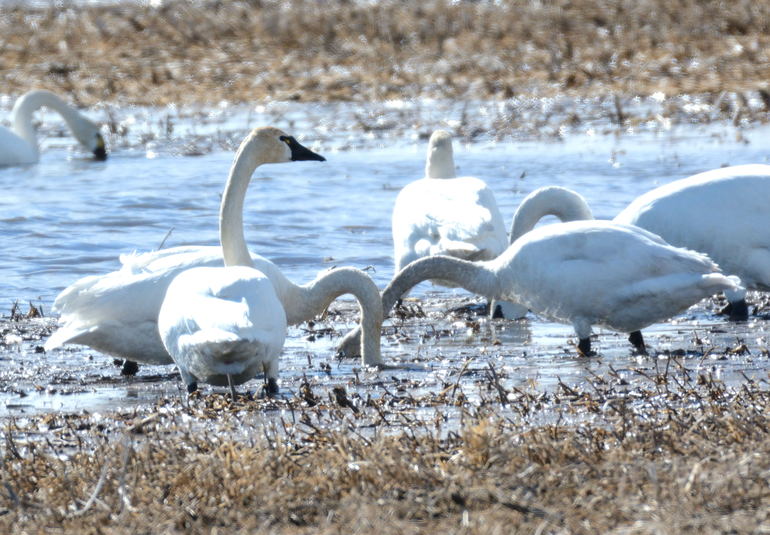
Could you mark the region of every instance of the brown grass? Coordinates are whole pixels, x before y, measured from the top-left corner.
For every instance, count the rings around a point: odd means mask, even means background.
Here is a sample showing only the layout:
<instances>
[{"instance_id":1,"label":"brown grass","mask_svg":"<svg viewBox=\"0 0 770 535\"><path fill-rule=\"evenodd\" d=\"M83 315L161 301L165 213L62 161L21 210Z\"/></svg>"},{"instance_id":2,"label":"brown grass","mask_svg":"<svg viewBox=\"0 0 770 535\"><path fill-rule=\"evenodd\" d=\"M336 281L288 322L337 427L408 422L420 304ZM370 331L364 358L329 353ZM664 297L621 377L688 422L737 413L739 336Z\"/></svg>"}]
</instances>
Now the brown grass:
<instances>
[{"instance_id":1,"label":"brown grass","mask_svg":"<svg viewBox=\"0 0 770 535\"><path fill-rule=\"evenodd\" d=\"M662 0L563 0L491 3L432 0L417 3L388 0L375 3L340 0L281 2L269 1L227 2L171 0L158 9L125 3L114 7L73 7L44 9L4 8L0 20L0 81L6 93L19 94L36 85L67 93L85 105L103 101L131 104L249 102L267 99L328 100L376 100L425 96L471 99L561 95L579 96L713 94L729 91L744 95L757 91L770 105L770 3L750 0L689 0L681 2Z\"/></svg>"},{"instance_id":2,"label":"brown grass","mask_svg":"<svg viewBox=\"0 0 770 535\"><path fill-rule=\"evenodd\" d=\"M0 530L10 533L76 532L81 533L424 533L757 533L770 528L770 393L766 385L751 381L732 391L706 374L673 366L633 389L615 373L596 378L584 388L563 386L558 393L506 392L502 405L496 393L476 404L462 403L460 427L445 423L445 408L422 420L414 410L426 403L395 392L376 399L347 399L357 410L341 407L332 396L316 395L277 401L242 398L233 403L219 394L193 399L189 406L164 401L151 414L117 414L107 418L51 415L6 425L3 435L0 505ZM433 399L446 407L448 391ZM532 417L552 421L533 428Z\"/></svg>"}]
</instances>

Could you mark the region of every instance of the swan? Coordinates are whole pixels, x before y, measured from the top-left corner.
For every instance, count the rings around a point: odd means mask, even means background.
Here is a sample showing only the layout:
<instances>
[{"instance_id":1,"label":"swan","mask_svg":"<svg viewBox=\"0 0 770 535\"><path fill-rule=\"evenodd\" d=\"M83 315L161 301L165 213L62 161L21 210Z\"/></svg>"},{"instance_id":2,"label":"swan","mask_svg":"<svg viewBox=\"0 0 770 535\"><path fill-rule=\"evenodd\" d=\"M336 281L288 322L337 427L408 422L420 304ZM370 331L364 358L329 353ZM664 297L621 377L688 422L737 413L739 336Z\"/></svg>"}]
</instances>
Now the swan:
<instances>
[{"instance_id":1,"label":"swan","mask_svg":"<svg viewBox=\"0 0 770 535\"><path fill-rule=\"evenodd\" d=\"M189 269L176 276L169 285L158 316L158 327L164 346L178 367L183 381L191 394L197 389L199 381L220 386L229 385L233 400L236 396L234 386L250 380L261 370L265 375L268 394L277 394L278 358L285 342L287 323L282 305L269 278L252 267L235 265L223 267L198 267Z\"/></svg>"},{"instance_id":2,"label":"swan","mask_svg":"<svg viewBox=\"0 0 770 535\"><path fill-rule=\"evenodd\" d=\"M591 220L552 224L533 230L520 237L497 258L489 261L474 262L443 256L436 256L417 260L400 271L383 292L383 310L386 315L400 295L421 281L438 276L488 298L517 300L535 312L555 320L572 324L579 339L578 350L586 355L591 353L591 325L601 325L614 330L631 333L629 340L640 352L646 352L640 329L679 313L703 298L721 290L741 290L739 278L721 274L718 267L705 255L669 245L653 234L639 228L607 221ZM339 348L342 353L358 335L355 329L344 338Z\"/></svg>"},{"instance_id":3,"label":"swan","mask_svg":"<svg viewBox=\"0 0 770 535\"><path fill-rule=\"evenodd\" d=\"M416 259L432 255L446 255L469 260L488 260L496 257L506 249L508 241L503 219L497 205L493 191L480 179L473 177L456 177L451 135L443 130L437 130L431 135L428 146L424 178L412 182L403 187L396 198L392 214L392 233L396 273ZM503 303L490 306L493 315L511 318L523 316L527 312ZM449 282L434 278L432 282L446 286L454 286Z\"/></svg>"},{"instance_id":4,"label":"swan","mask_svg":"<svg viewBox=\"0 0 770 535\"><path fill-rule=\"evenodd\" d=\"M670 244L707 254L726 273L738 275L744 286L741 290L725 290L728 304L724 312L729 312L731 320L747 320L748 309L745 299L747 289L770 291L770 212L765 201L770 197L770 165L748 164L721 168L704 172L660 186L636 198L614 218L615 222L638 226L658 235ZM556 215L563 221L592 218L590 208L582 196L565 188L551 187L536 190L521 203L511 229L512 240L532 229L541 217L548 214Z\"/></svg>"},{"instance_id":5,"label":"swan","mask_svg":"<svg viewBox=\"0 0 770 535\"><path fill-rule=\"evenodd\" d=\"M316 317L338 296L349 293L356 297L362 310L361 324L365 334L361 342L361 355L364 365L381 365L379 340L382 315L379 291L369 276L361 270L345 267L326 271L304 286L296 285L286 278L275 264L256 254L249 254L243 232L243 203L251 176L258 165L269 160L264 148L278 139L283 150L290 150L291 156L281 153L286 159L323 161L323 157L301 146L296 140L273 128L257 128L244 140L235 156L220 207L220 232L221 246L183 246L140 254L120 255L121 269L105 274L84 277L63 290L54 301L53 311L60 314L60 328L45 342L44 349L48 351L67 343L82 344L104 353L125 359L124 374L136 373L136 362L151 364L172 364L173 360L165 348L159 334L157 320L166 290L176 275L194 267L216 267L224 265L224 259L229 258L231 265L251 265L269 278L284 309L287 322L293 325Z\"/></svg>"},{"instance_id":6,"label":"swan","mask_svg":"<svg viewBox=\"0 0 770 535\"><path fill-rule=\"evenodd\" d=\"M93 153L96 160L105 160L107 156L104 140L97 125L83 116L59 97L49 91L43 90L31 90L16 100L11 112L12 130L0 125L0 165L4 166L30 164L37 163L39 159L39 151L36 130L32 121L32 114L41 107L48 107L61 115L80 144Z\"/></svg>"}]
</instances>

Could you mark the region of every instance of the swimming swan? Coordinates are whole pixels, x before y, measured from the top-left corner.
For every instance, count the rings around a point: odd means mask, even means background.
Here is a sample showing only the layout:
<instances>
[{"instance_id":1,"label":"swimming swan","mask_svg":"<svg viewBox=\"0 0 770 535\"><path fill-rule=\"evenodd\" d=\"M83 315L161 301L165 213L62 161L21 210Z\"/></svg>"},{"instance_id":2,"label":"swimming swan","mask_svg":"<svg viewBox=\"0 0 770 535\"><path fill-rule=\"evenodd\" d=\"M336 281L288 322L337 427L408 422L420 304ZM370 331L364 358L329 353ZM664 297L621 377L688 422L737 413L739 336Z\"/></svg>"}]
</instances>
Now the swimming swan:
<instances>
[{"instance_id":1,"label":"swimming swan","mask_svg":"<svg viewBox=\"0 0 770 535\"><path fill-rule=\"evenodd\" d=\"M434 255L447 255L468 260L489 260L496 257L506 249L508 242L504 223L492 190L480 179L473 177L456 177L451 136L447 131L437 130L430 136L425 169L425 177L408 184L398 193L392 213L392 233L396 274L409 263L419 258ZM500 302L501 309L491 306L492 311L509 318L520 317L526 314L526 310L515 310ZM454 286L449 282L433 278L433 282L446 286Z\"/></svg>"},{"instance_id":2,"label":"swimming swan","mask_svg":"<svg viewBox=\"0 0 770 535\"><path fill-rule=\"evenodd\" d=\"M289 281L273 263L259 255L249 255L243 232L243 203L251 175L260 163L259 141L267 132L282 137L274 128L257 129L242 143L231 168L220 209L220 234L222 246L184 246L136 255L121 255L122 269L102 275L84 277L62 291L55 301L53 311L61 314L60 327L43 346L48 350L70 343L86 345L101 352L136 362L152 364L169 364L173 362L158 334L157 319L166 290L175 276L189 268L223 266L223 257L231 257L234 263L245 264L250 256L251 265L269 278L283 306L288 324L296 324L316 317L338 296L349 293L356 297L362 310L362 324L365 334L360 347L363 363L367 365L381 365L379 338L382 315L379 291L367 274L355 268L337 268L319 275L314 281L300 286ZM323 160L319 156L303 148L292 138L287 137L301 158Z\"/></svg>"},{"instance_id":3,"label":"swimming swan","mask_svg":"<svg viewBox=\"0 0 770 535\"><path fill-rule=\"evenodd\" d=\"M750 164L722 168L704 172L663 185L640 196L614 218L615 222L636 225L658 235L670 244L707 254L726 273L739 276L745 289L724 291L729 303L725 310L732 320L745 320L748 316L745 294L747 289L770 290L770 210L765 202L770 196L770 165ZM532 229L542 215L555 214L563 221L592 218L587 202L578 194L565 188L551 187L537 190L528 196L520 205L521 218L514 218L511 234L512 239Z\"/></svg>"},{"instance_id":4,"label":"swimming swan","mask_svg":"<svg viewBox=\"0 0 770 535\"><path fill-rule=\"evenodd\" d=\"M105 160L107 156L104 140L97 125L86 118L56 95L47 90L34 90L28 92L16 100L11 112L12 130L0 125L0 166L20 165L36 163L39 159L39 151L36 130L32 121L32 114L41 107L47 107L59 113L65 121L76 138L85 148L92 152L96 160Z\"/></svg>"},{"instance_id":5,"label":"swimming swan","mask_svg":"<svg viewBox=\"0 0 770 535\"><path fill-rule=\"evenodd\" d=\"M636 227L605 221L575 221L550 225L533 230L517 240L498 258L483 262L471 262L443 256L438 256L417 260L398 273L383 293L383 308L386 315L400 295L423 280L439 276L487 298L518 300L535 312L556 320L572 324L579 339L578 349L585 355L591 352L591 325L601 325L619 331L633 333L629 339L641 353L646 351L640 329L675 315L703 298L721 290L740 290L739 279L721 274L717 265L704 255L668 245L655 235ZM357 336L353 330L342 341L341 350Z\"/></svg>"}]
</instances>

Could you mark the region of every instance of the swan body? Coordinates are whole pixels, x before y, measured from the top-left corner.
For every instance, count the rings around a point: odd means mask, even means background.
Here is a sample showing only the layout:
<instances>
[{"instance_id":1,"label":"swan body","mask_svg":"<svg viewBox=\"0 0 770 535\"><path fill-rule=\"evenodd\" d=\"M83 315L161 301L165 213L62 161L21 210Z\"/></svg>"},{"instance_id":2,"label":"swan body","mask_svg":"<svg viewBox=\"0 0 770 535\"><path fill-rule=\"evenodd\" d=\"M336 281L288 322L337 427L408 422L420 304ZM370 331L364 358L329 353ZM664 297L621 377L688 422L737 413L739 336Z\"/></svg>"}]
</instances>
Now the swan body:
<instances>
[{"instance_id":1,"label":"swan body","mask_svg":"<svg viewBox=\"0 0 770 535\"><path fill-rule=\"evenodd\" d=\"M107 157L104 140L97 125L85 117L53 93L43 90L34 90L25 94L15 101L11 114L12 129L0 126L0 165L5 166L31 164L38 162L40 157L36 131L32 119L33 112L42 107L47 107L60 114L79 143L94 154L96 159L103 160Z\"/></svg>"},{"instance_id":2,"label":"swan body","mask_svg":"<svg viewBox=\"0 0 770 535\"><path fill-rule=\"evenodd\" d=\"M731 311L731 319L746 319L748 312L745 300L746 289L770 290L770 213L765 201L770 197L770 165L751 164L721 168L701 173L663 185L640 196L614 218L615 222L637 226L658 235L668 243L707 254L725 273L738 275L745 288L725 291ZM542 216L550 214L557 215L563 221L589 219L593 217L586 201L578 194L565 188L551 187L536 190L523 201L517 211L522 217L515 217L511 231L512 240L529 231Z\"/></svg>"},{"instance_id":3,"label":"swan body","mask_svg":"<svg viewBox=\"0 0 770 535\"><path fill-rule=\"evenodd\" d=\"M277 391L278 359L285 340L287 323L282 306L269 279L258 270L243 266L201 267L186 270L173 279L168 288L157 319L157 325L165 347L179 368L183 380L190 391L195 391L198 381L221 386L239 384L249 380L260 372L264 373L269 385L268 391Z\"/></svg>"},{"instance_id":4,"label":"swan body","mask_svg":"<svg viewBox=\"0 0 770 535\"><path fill-rule=\"evenodd\" d=\"M383 292L383 307L387 314L401 294L423 280L438 275L487 298L517 300L535 312L559 321L572 324L580 341L578 347L584 353L590 353L591 325L598 325L633 334L631 340L640 350L644 350L643 340L637 331L651 324L668 318L684 310L701 299L721 290L737 290L741 288L739 278L724 276L707 256L669 245L653 234L638 228L613 222L589 220L553 224L533 230L520 237L497 259L483 262L470 262L442 256L421 259L404 268ZM355 337L355 331L343 340L341 350Z\"/></svg>"},{"instance_id":5,"label":"swan body","mask_svg":"<svg viewBox=\"0 0 770 535\"><path fill-rule=\"evenodd\" d=\"M392 232L396 273L417 258L435 255L446 255L469 260L488 260L496 257L507 248L508 241L502 216L498 208L493 191L480 179L473 177L456 177L451 137L447 131L437 130L430 137L424 177L408 184L398 193L392 213ZM500 302L499 314L510 319L525 316L526 310L511 303ZM450 281L432 279L434 283L446 286L454 286Z\"/></svg>"},{"instance_id":6,"label":"swan body","mask_svg":"<svg viewBox=\"0 0 770 535\"><path fill-rule=\"evenodd\" d=\"M470 260L487 260L495 257L507 248L507 240L505 227L492 190L480 179L472 177L456 177L450 134L439 129L430 137L425 177L406 185L397 195L392 214L392 231L396 272L406 265L420 257L442 254Z\"/></svg>"},{"instance_id":7,"label":"swan body","mask_svg":"<svg viewBox=\"0 0 770 535\"><path fill-rule=\"evenodd\" d=\"M695 250L706 254L716 262L724 272L739 276L746 289L770 291L770 209L767 204L770 194L770 165L753 164L727 167L708 171L669 183L641 195L615 217L615 221L639 226L659 235L670 244ZM733 319L744 319L748 312L745 302L745 290L724 292L733 309Z\"/></svg>"}]
</instances>

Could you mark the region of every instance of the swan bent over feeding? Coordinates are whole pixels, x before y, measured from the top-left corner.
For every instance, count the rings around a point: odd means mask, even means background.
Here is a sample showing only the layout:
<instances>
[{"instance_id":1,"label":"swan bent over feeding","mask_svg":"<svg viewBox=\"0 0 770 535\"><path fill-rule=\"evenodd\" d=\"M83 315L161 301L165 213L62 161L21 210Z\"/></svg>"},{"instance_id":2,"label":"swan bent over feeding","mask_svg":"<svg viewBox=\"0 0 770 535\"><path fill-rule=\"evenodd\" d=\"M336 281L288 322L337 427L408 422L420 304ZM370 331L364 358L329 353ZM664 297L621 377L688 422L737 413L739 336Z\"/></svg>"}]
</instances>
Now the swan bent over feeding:
<instances>
[{"instance_id":1,"label":"swan bent over feeding","mask_svg":"<svg viewBox=\"0 0 770 535\"><path fill-rule=\"evenodd\" d=\"M67 343L81 344L128 361L152 364L169 364L173 362L165 348L158 332L157 319L166 290L175 276L189 268L222 266L225 256L242 265L248 261L269 278L283 307L289 324L295 324L312 319L320 313L338 296L349 293L355 296L362 310L361 324L367 334L361 342L361 354L364 365L381 365L379 338L382 310L379 292L370 277L362 271L354 268L338 268L319 275L313 282L300 286L289 281L273 263L259 255L249 255L243 232L242 212L245 195L252 174L261 161L258 149L261 135L278 130L262 128L256 130L244 141L235 157L220 208L220 233L222 246L184 246L136 255L121 255L122 269L103 275L84 277L61 292L54 304L54 312L59 312L61 326L44 344L47 351ZM323 160L321 156L303 148L292 138L286 136L301 159Z\"/></svg>"},{"instance_id":2,"label":"swan bent over feeding","mask_svg":"<svg viewBox=\"0 0 770 535\"><path fill-rule=\"evenodd\" d=\"M506 249L508 242L504 223L492 190L480 179L473 177L456 177L451 136L447 131L437 130L430 136L424 177L408 184L398 193L392 213L392 232L396 273L409 263L421 257L441 254L469 260L489 260L496 257ZM501 310L491 310L509 318L524 316L527 311L510 308L501 302ZM452 287L451 282L433 278L434 283Z\"/></svg>"},{"instance_id":3,"label":"swan bent over feeding","mask_svg":"<svg viewBox=\"0 0 770 535\"><path fill-rule=\"evenodd\" d=\"M725 310L732 320L745 320L749 316L745 298L746 289L770 291L770 211L765 200L770 199L770 165L750 164L722 168L704 172L663 185L640 196L614 218L614 222L635 225L658 235L671 245L688 248L706 254L719 265L723 272L739 276L745 289L724 291L729 303ZM565 188L551 187L537 190L528 196L519 207L520 218L515 217L511 231L511 240L531 230L542 216L550 214L557 215L563 221L592 218L587 202L578 194Z\"/></svg>"},{"instance_id":4,"label":"swan bent over feeding","mask_svg":"<svg viewBox=\"0 0 770 535\"><path fill-rule=\"evenodd\" d=\"M490 298L518 300L535 312L559 321L572 324L579 339L578 349L584 354L590 354L591 325L599 325L631 334L630 341L642 352L646 351L640 329L681 312L705 297L722 290L741 290L739 278L722 275L717 265L704 255L669 245L653 234L635 227L606 221L576 221L550 225L533 230L518 239L498 258L484 262L473 262L442 256L420 259L405 267L391 282L383 293L383 307L386 314L404 292L420 282L438 275L470 291ZM341 351L357 337L355 330L346 336L341 345Z\"/></svg>"},{"instance_id":5,"label":"swan bent over feeding","mask_svg":"<svg viewBox=\"0 0 770 535\"><path fill-rule=\"evenodd\" d=\"M234 385L243 383L255 377L260 372L264 373L269 395L278 392L277 380L279 368L278 361L285 340L287 324L282 306L269 279L256 269L244 266L200 267L187 270L175 277L169 286L158 316L158 327L165 347L178 367L188 392L195 391L199 382L222 386L228 385L235 399Z\"/></svg>"},{"instance_id":6,"label":"swan bent over feeding","mask_svg":"<svg viewBox=\"0 0 770 535\"><path fill-rule=\"evenodd\" d=\"M97 125L82 115L56 95L47 90L34 90L28 92L16 100L11 112L12 130L0 125L0 166L31 164L39 161L39 150L36 130L33 124L32 116L35 111L42 107L50 108L60 114L79 143L92 152L96 160L105 160L107 156L104 140Z\"/></svg>"}]
</instances>

